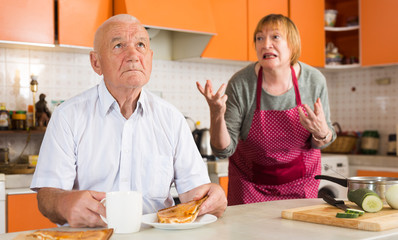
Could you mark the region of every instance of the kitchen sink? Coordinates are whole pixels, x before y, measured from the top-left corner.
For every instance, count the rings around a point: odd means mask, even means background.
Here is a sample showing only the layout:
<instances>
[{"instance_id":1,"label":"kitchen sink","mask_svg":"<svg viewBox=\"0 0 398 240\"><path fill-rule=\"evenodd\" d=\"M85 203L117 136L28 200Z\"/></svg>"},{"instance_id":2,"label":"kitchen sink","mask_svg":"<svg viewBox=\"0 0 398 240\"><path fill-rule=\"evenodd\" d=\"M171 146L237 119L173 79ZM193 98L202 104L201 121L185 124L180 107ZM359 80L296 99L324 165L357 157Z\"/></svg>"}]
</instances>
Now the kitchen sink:
<instances>
[{"instance_id":1,"label":"kitchen sink","mask_svg":"<svg viewBox=\"0 0 398 240\"><path fill-rule=\"evenodd\" d=\"M5 177L5 187L6 189L25 188L30 188L30 185L32 180L33 174L6 174Z\"/></svg>"}]
</instances>

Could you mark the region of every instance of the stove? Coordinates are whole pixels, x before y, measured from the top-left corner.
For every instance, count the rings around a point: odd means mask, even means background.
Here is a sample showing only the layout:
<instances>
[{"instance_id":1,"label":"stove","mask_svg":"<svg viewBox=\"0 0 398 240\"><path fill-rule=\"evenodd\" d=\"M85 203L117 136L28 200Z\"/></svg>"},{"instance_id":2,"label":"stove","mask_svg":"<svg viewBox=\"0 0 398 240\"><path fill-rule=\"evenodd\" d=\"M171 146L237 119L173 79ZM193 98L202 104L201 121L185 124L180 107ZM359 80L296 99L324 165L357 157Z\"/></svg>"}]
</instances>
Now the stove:
<instances>
[{"instance_id":1,"label":"stove","mask_svg":"<svg viewBox=\"0 0 398 240\"><path fill-rule=\"evenodd\" d=\"M322 153L321 160L322 169L321 174L326 175L338 178L345 178L349 177L349 166L348 157L345 155L323 154ZM318 198L320 192L330 193L334 198L341 199L347 199L347 193L348 189L336 183L330 181L324 180L320 180L319 190L318 193Z\"/></svg>"}]
</instances>

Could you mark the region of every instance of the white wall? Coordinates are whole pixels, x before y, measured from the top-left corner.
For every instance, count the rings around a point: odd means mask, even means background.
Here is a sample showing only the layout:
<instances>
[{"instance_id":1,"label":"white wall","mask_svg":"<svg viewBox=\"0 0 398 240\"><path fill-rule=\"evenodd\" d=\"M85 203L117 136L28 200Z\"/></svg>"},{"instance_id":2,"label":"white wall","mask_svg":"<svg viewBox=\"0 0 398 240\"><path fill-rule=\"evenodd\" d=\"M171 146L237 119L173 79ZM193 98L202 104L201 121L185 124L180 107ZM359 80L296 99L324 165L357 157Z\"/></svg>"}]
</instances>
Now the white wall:
<instances>
[{"instance_id":1,"label":"white wall","mask_svg":"<svg viewBox=\"0 0 398 240\"><path fill-rule=\"evenodd\" d=\"M39 89L38 94L45 93L47 97L48 106L51 107L51 100L65 100L97 84L101 80L91 68L88 53L72 52L56 49L35 49L27 47L0 47L0 102L5 102L8 110L26 110L28 104L32 104L32 94L29 87L31 73L38 74ZM332 118L332 122L338 121L344 130L361 131L372 129L378 130L381 135L381 153L386 154L387 135L395 132L395 123L397 122L398 110L396 106L398 102L398 66L390 66L388 67L366 68L338 71L328 71L322 70L326 77L328 84ZM207 103L196 88L195 82L198 81L204 84L207 79L211 79L216 89L223 83L227 82L232 75L247 64L223 64L154 60L151 79L146 87L173 104L185 115L190 117L196 121L201 121L201 127L209 127L209 115ZM391 78L391 85L377 85L375 80L384 77ZM5 143L0 139L0 147ZM353 86L356 90L352 91Z\"/></svg>"}]
</instances>

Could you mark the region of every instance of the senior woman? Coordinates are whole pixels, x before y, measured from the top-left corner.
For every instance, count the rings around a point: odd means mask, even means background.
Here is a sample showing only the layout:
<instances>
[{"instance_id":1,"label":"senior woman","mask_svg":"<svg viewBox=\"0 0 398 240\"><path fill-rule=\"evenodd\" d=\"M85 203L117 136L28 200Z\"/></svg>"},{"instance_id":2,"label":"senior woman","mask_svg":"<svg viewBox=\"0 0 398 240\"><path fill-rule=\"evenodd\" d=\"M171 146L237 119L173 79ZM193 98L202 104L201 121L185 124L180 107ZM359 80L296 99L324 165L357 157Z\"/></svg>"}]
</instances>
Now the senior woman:
<instances>
[{"instance_id":1,"label":"senior woman","mask_svg":"<svg viewBox=\"0 0 398 240\"><path fill-rule=\"evenodd\" d=\"M197 88L205 97L209 105L211 122L210 130L211 136L211 143L214 154L220 157L229 157L229 165L228 204L233 205L283 199L306 198L317 198L319 182L313 177L321 172L321 158L320 149L327 146L336 138L336 134L331 124L326 81L323 75L316 69L304 63L298 61L300 54L300 37L296 26L289 18L278 14L270 14L260 20L254 32L254 40L258 61L249 65L236 73L230 80L227 87L224 83L217 92L213 92L212 83L208 80L203 88L197 81Z\"/></svg>"}]
</instances>

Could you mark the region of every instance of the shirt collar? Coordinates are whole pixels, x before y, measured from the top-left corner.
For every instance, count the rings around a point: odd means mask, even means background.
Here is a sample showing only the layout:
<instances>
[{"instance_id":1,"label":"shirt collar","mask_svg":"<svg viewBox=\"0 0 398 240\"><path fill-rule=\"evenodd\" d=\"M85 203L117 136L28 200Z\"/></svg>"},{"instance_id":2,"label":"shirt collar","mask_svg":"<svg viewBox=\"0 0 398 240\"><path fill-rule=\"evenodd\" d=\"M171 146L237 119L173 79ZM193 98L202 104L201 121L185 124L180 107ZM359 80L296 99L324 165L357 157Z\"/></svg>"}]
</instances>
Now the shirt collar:
<instances>
[{"instance_id":1,"label":"shirt collar","mask_svg":"<svg viewBox=\"0 0 398 240\"><path fill-rule=\"evenodd\" d=\"M113 109L117 109L120 113L120 109L115 99L110 93L105 84L103 78L99 84L98 89L98 90L101 112L102 116L104 116ZM143 88L137 102L137 106L135 111L137 111L142 114L143 114L145 107L146 92Z\"/></svg>"}]
</instances>

